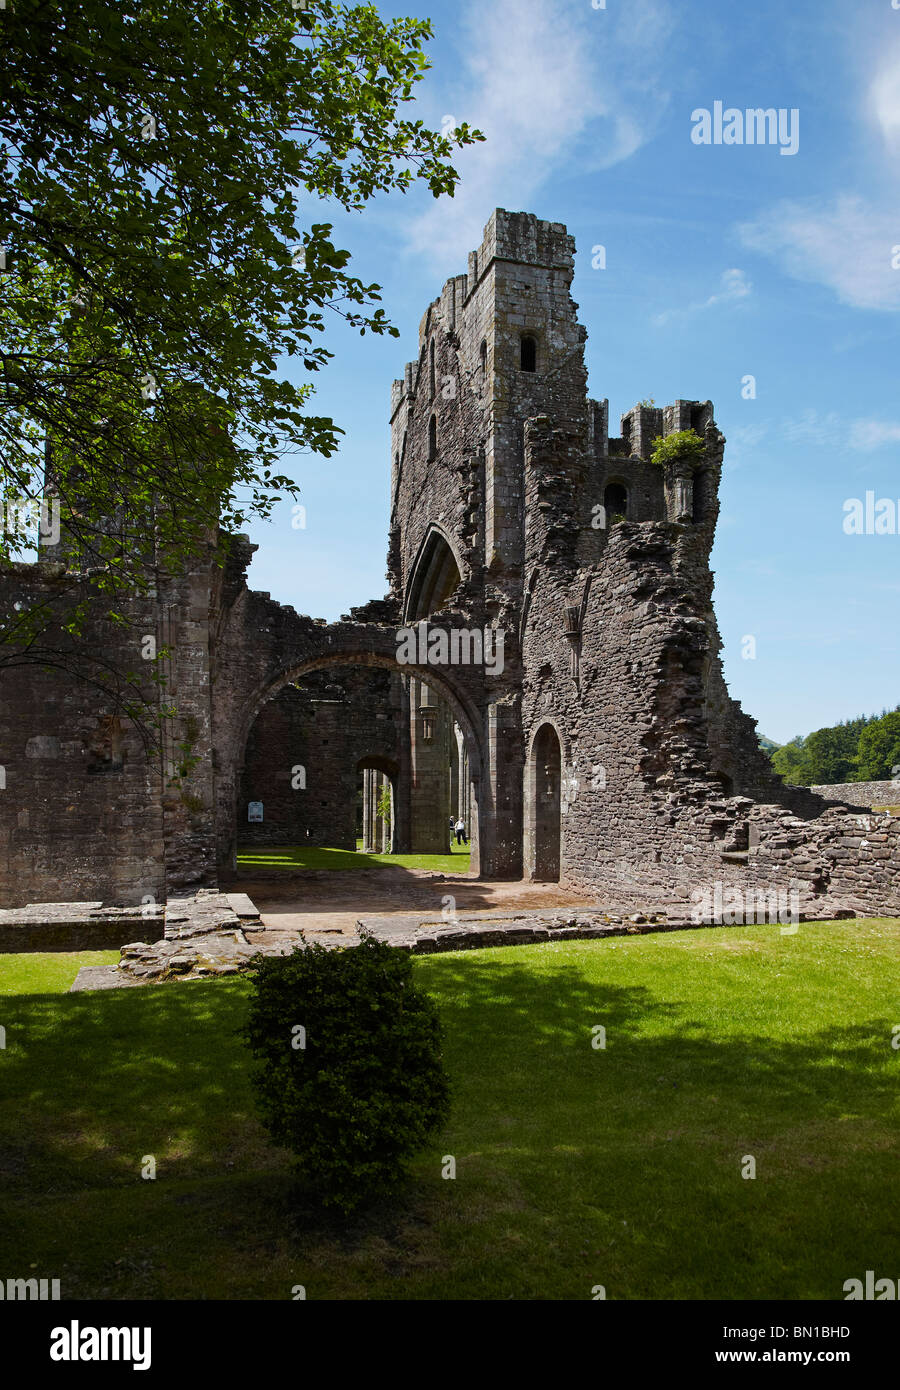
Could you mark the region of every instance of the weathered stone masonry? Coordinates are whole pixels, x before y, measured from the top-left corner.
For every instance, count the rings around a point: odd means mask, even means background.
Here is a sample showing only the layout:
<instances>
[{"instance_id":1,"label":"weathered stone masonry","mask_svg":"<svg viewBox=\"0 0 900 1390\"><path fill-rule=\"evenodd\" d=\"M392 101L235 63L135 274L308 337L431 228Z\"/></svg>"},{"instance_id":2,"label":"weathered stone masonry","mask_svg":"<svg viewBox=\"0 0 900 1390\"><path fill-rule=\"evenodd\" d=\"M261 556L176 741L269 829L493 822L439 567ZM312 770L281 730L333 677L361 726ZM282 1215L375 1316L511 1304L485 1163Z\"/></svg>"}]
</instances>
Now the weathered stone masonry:
<instances>
[{"instance_id":1,"label":"weathered stone masonry","mask_svg":"<svg viewBox=\"0 0 900 1390\"><path fill-rule=\"evenodd\" d=\"M223 568L202 555L190 574L160 581L156 599L135 621L169 641L179 714L168 736L175 749L188 731L200 761L174 790L160 767L141 762L134 732L122 725L108 772L90 771L111 737L110 710L60 675L4 677L0 730L8 786L0 794L0 892L4 906L62 898L134 902L204 883L233 868L237 836L266 843L310 829L310 838L347 843L360 764L392 781L395 849L445 849L450 809L470 809L475 864L485 876L557 878L603 902L678 899L715 882L749 891L797 890L805 913L900 913L900 817L830 803L808 790L783 787L758 746L754 723L730 697L723 679L709 565L725 442L707 400L635 406L610 438L608 401L587 398L583 329L570 294L575 248L563 225L497 209L464 273L449 280L420 323L418 353L392 388L388 594L329 626L248 590L243 576L253 547L233 537ZM398 629L424 622L432 629L503 636L501 665L397 661ZM288 794L288 767L302 761L336 789L315 818ZM656 466L653 440L689 428L705 441L702 459ZM352 665L358 676L339 720L322 688ZM49 566L5 578L8 596L54 582ZM245 823L248 799L269 803L273 817L255 830ZM317 689L318 743L310 734L310 709L293 687ZM95 636L120 660L116 635L98 623ZM370 820L375 776L366 783Z\"/></svg>"}]
</instances>

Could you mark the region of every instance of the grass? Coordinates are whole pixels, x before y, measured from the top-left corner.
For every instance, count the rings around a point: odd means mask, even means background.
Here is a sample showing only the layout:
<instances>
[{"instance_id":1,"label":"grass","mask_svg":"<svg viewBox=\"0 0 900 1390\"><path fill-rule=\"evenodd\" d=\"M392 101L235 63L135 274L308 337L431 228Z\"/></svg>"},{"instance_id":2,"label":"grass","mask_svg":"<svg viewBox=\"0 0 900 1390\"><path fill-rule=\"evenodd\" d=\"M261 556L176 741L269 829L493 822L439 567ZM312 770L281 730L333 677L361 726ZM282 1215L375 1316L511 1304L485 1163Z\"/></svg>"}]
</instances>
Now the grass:
<instances>
[{"instance_id":1,"label":"grass","mask_svg":"<svg viewBox=\"0 0 900 1390\"><path fill-rule=\"evenodd\" d=\"M443 873L468 873L470 865L469 848L454 847L450 854L369 854L358 851L300 846L274 847L255 846L238 849L237 867L250 870L261 868L346 870L392 866L430 870Z\"/></svg>"},{"instance_id":2,"label":"grass","mask_svg":"<svg viewBox=\"0 0 900 1390\"><path fill-rule=\"evenodd\" d=\"M86 950L77 952L10 954L0 954L0 998L6 996L64 992L69 989L82 966L116 964L121 956L119 950L97 951Z\"/></svg>"},{"instance_id":3,"label":"grass","mask_svg":"<svg viewBox=\"0 0 900 1390\"><path fill-rule=\"evenodd\" d=\"M319 1299L589 1299L599 1283L611 1299L841 1299L848 1277L896 1277L900 1218L896 1149L900 1055L890 1043L900 1016L900 941L895 920L804 924L793 937L759 925L417 957L416 978L437 999L446 1029L445 1056L455 1092L449 1129L415 1163L406 1199L343 1228L320 1214L292 1184L287 1156L270 1145L253 1111L246 1055L237 1037L249 988L239 979L70 996L54 961L42 992L7 998L0 1012L7 1031L0 1119L0 1240L7 1274L61 1277L64 1296L289 1299L296 1283ZM141 1180L141 1163L153 1155L157 1179ZM606 1049L590 1046L594 1026L606 1028ZM456 1158L456 1180L440 1178L447 1155ZM20 964L0 956L0 981ZM756 1179L741 1178L750 1155L756 1162Z\"/></svg>"}]
</instances>

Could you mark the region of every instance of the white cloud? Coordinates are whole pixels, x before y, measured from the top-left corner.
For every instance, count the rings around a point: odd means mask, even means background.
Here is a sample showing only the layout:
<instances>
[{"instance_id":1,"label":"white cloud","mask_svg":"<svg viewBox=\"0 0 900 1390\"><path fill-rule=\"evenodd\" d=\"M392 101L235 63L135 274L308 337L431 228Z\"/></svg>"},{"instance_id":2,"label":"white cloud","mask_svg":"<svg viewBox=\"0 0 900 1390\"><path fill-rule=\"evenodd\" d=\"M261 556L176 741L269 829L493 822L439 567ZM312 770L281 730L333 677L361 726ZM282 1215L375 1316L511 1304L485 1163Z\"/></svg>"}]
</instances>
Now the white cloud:
<instances>
[{"instance_id":1,"label":"white cloud","mask_svg":"<svg viewBox=\"0 0 900 1390\"><path fill-rule=\"evenodd\" d=\"M710 307L719 303L745 298L752 292L752 284L747 280L744 270L734 268L724 271L721 278L721 287L719 291L708 299L702 307Z\"/></svg>"},{"instance_id":2,"label":"white cloud","mask_svg":"<svg viewBox=\"0 0 900 1390\"><path fill-rule=\"evenodd\" d=\"M815 409L807 409L798 416L789 417L782 422L781 431L785 440L792 444L807 444L822 448L832 447L843 443L844 427L840 417L835 411L822 415Z\"/></svg>"},{"instance_id":3,"label":"white cloud","mask_svg":"<svg viewBox=\"0 0 900 1390\"><path fill-rule=\"evenodd\" d=\"M896 148L900 143L900 50L896 50L884 61L874 78L869 89L870 112L880 129L886 144Z\"/></svg>"},{"instance_id":4,"label":"white cloud","mask_svg":"<svg viewBox=\"0 0 900 1390\"><path fill-rule=\"evenodd\" d=\"M653 317L654 324L661 325L674 318L692 314L725 303L731 303L745 299L752 293L752 286L742 269L733 268L722 272L719 289L706 299L680 309L668 310Z\"/></svg>"},{"instance_id":5,"label":"white cloud","mask_svg":"<svg viewBox=\"0 0 900 1390\"><path fill-rule=\"evenodd\" d=\"M900 185L897 156L900 151L900 41L896 43L870 60L867 70L875 70L859 104L863 118L859 144L876 159L878 192L865 198L854 192L844 192L832 198L782 202L737 229L745 246L772 256L794 278L823 285L835 292L841 301L855 308L900 311L900 269L892 266L900 251ZM872 129L881 137L880 145L872 140Z\"/></svg>"},{"instance_id":6,"label":"white cloud","mask_svg":"<svg viewBox=\"0 0 900 1390\"><path fill-rule=\"evenodd\" d=\"M433 93L430 119L438 124L447 113L484 131L486 142L457 153L453 161L462 178L454 198L429 207L406 226L411 246L447 268L479 244L484 223L496 205L518 210L531 207L544 181L565 163L585 176L628 158L652 135L668 100L662 86L671 20L658 0L630 0L626 15L552 0L469 0L464 10L460 48L463 66L452 86Z\"/></svg>"},{"instance_id":7,"label":"white cloud","mask_svg":"<svg viewBox=\"0 0 900 1390\"><path fill-rule=\"evenodd\" d=\"M824 284L835 291L842 301L854 307L895 311L900 309L900 270L892 267L895 246L900 253L900 197L893 206L880 207L848 193L827 204L780 203L755 222L742 225L738 230L745 247L773 255L795 278Z\"/></svg>"},{"instance_id":8,"label":"white cloud","mask_svg":"<svg viewBox=\"0 0 900 1390\"><path fill-rule=\"evenodd\" d=\"M764 422L738 427L729 432L725 464L734 471L751 458L764 440L771 440L772 436L791 445L807 445L823 450L870 452L886 445L900 443L900 422L863 418L849 421L836 412L822 413L812 407L797 415L783 418L779 421Z\"/></svg>"},{"instance_id":9,"label":"white cloud","mask_svg":"<svg viewBox=\"0 0 900 1390\"><path fill-rule=\"evenodd\" d=\"M882 421L871 419L861 419L853 422L850 427L848 439L849 446L856 451L870 452L886 444L900 443L900 423Z\"/></svg>"}]
</instances>

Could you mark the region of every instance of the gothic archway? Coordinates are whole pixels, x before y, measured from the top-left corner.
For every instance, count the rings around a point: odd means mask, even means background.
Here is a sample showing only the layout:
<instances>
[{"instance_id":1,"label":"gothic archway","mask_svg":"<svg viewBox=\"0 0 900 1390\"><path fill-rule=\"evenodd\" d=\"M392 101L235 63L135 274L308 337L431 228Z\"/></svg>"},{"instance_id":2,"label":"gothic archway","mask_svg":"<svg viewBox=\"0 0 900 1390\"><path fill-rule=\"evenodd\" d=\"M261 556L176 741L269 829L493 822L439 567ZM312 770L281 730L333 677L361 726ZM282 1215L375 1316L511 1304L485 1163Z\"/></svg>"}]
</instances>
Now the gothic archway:
<instances>
[{"instance_id":1,"label":"gothic archway","mask_svg":"<svg viewBox=\"0 0 900 1390\"><path fill-rule=\"evenodd\" d=\"M461 567L447 536L440 528L433 524L429 529L421 545L408 582L405 609L405 622L412 623L440 610L461 582Z\"/></svg>"},{"instance_id":2,"label":"gothic archway","mask_svg":"<svg viewBox=\"0 0 900 1390\"><path fill-rule=\"evenodd\" d=\"M525 860L527 876L534 881L559 882L561 867L561 799L563 764L563 749L558 731L552 723L546 722L539 726L533 738L526 766L525 811Z\"/></svg>"},{"instance_id":3,"label":"gothic archway","mask_svg":"<svg viewBox=\"0 0 900 1390\"><path fill-rule=\"evenodd\" d=\"M233 763L220 756L217 829L218 861L221 871L227 873L235 868L236 852L237 794L248 736L258 713L280 690L309 674L337 666L382 668L396 673L398 669L393 651L380 653L349 646L345 649L319 653L294 663L260 684L244 706L236 731ZM477 875L482 863L479 806L484 759L478 714L467 695L439 668L410 665L402 669L407 675L410 692L423 684L423 676L446 708L448 717L462 732L466 770L471 782L471 851L470 870ZM408 796L403 796L414 770L406 759L395 771L385 763L381 770L393 777L395 814L393 836L395 852L411 852ZM420 716L417 695L411 714ZM484 870L492 872L489 857ZM378 769L378 759L369 762Z\"/></svg>"}]
</instances>

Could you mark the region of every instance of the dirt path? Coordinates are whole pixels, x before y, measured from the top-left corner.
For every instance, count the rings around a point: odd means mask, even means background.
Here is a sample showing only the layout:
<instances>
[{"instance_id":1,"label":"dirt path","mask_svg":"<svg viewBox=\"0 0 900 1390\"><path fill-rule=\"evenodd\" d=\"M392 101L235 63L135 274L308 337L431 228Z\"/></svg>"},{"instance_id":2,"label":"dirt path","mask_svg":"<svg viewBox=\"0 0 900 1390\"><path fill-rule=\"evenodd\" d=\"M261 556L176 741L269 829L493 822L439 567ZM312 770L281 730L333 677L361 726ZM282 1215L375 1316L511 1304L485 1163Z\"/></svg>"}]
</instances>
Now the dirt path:
<instances>
[{"instance_id":1,"label":"dirt path","mask_svg":"<svg viewBox=\"0 0 900 1390\"><path fill-rule=\"evenodd\" d=\"M295 937L302 930L311 940L318 936L354 936L359 917L433 913L439 916L444 906L460 912L483 912L582 906L589 900L553 884L536 884L521 882L487 882L462 875L440 875L424 870L410 870L392 867L372 870L314 871L281 877L241 875L233 887L249 896L258 908L267 933Z\"/></svg>"}]
</instances>

